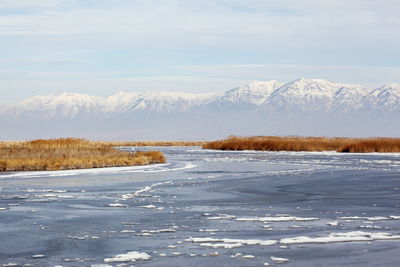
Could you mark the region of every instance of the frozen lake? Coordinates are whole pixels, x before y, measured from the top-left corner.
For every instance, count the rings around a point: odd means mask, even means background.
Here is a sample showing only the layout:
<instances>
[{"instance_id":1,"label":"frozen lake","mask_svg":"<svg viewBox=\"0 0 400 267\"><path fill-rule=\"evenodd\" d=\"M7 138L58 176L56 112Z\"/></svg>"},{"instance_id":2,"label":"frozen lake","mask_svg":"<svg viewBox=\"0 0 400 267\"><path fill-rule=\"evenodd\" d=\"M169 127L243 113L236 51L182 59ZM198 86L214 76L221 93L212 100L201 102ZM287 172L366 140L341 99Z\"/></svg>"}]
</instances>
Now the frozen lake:
<instances>
[{"instance_id":1,"label":"frozen lake","mask_svg":"<svg viewBox=\"0 0 400 267\"><path fill-rule=\"evenodd\" d=\"M210 266L262 266L283 264L287 266L399 266L400 258L400 154L360 154L273 152L223 152L203 150L197 147L168 147L159 149L166 154L168 163L154 166L50 172L33 172L0 174L0 266Z\"/></svg>"}]
</instances>

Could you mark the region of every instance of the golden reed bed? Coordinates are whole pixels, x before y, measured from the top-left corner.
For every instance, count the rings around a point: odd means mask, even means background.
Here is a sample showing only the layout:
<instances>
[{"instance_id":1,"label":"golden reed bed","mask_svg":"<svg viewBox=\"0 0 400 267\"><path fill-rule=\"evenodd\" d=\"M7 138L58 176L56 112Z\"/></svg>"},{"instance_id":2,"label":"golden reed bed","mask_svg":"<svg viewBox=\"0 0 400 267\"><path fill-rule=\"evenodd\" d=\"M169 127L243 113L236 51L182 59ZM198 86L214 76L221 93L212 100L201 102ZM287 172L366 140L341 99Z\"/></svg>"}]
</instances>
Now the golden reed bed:
<instances>
[{"instance_id":1,"label":"golden reed bed","mask_svg":"<svg viewBox=\"0 0 400 267\"><path fill-rule=\"evenodd\" d=\"M334 138L312 137L285 137L267 136L239 137L233 136L226 139L210 142L203 145L203 149L228 150L248 150L271 151L329 151L362 153L371 152L400 152L400 138Z\"/></svg>"},{"instance_id":2,"label":"golden reed bed","mask_svg":"<svg viewBox=\"0 0 400 267\"><path fill-rule=\"evenodd\" d=\"M207 143L204 141L95 141L100 144L104 144L116 146L202 146Z\"/></svg>"},{"instance_id":3,"label":"golden reed bed","mask_svg":"<svg viewBox=\"0 0 400 267\"><path fill-rule=\"evenodd\" d=\"M165 156L160 151L150 151L130 153L114 150L114 143L98 142L92 142L84 139L68 138L44 140L43 139L24 142L0 142L0 172L11 171L27 171L50 170L80 169L87 168L112 167L143 165L154 163L165 163Z\"/></svg>"}]
</instances>

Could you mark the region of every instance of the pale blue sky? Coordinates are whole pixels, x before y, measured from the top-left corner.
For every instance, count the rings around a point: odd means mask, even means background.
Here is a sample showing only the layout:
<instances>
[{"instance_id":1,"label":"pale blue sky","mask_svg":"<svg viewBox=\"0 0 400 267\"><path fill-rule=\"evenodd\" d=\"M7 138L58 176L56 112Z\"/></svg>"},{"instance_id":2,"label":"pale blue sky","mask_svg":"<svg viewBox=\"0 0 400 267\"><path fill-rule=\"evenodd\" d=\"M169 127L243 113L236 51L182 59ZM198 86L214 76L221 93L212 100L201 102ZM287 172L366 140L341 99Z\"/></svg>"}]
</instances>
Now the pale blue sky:
<instances>
[{"instance_id":1,"label":"pale blue sky","mask_svg":"<svg viewBox=\"0 0 400 267\"><path fill-rule=\"evenodd\" d=\"M392 82L400 82L400 2L396 0L206 0L199 1L137 0L0 0L0 104L11 103L36 94L57 94L65 91L104 96L119 91L172 91L205 92L222 90L245 84L250 81L275 79L289 81L299 77L322 78L338 82L357 83L373 87Z\"/></svg>"}]
</instances>

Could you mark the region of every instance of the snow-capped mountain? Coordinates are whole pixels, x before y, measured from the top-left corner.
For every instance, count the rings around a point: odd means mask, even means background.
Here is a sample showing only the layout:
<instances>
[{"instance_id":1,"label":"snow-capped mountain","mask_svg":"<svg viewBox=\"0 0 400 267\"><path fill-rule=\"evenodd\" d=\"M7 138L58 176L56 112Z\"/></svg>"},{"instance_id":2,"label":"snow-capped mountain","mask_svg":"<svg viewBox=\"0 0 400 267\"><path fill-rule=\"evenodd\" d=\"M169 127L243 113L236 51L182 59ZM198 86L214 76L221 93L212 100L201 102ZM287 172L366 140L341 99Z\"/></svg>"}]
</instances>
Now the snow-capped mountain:
<instances>
[{"instance_id":1,"label":"snow-capped mountain","mask_svg":"<svg viewBox=\"0 0 400 267\"><path fill-rule=\"evenodd\" d=\"M301 78L286 84L274 91L270 96L259 108L273 112L319 112L328 113L333 110L338 111L349 111L356 107L364 96L373 90L357 85L342 84L320 79L309 79Z\"/></svg>"},{"instance_id":2,"label":"snow-capped mountain","mask_svg":"<svg viewBox=\"0 0 400 267\"><path fill-rule=\"evenodd\" d=\"M368 88L358 85L345 85L339 89L336 94L333 100L332 104L332 108L331 112L339 112L341 113L346 112L350 112L363 105L362 100L364 97L372 91L372 89Z\"/></svg>"},{"instance_id":3,"label":"snow-capped mountain","mask_svg":"<svg viewBox=\"0 0 400 267\"><path fill-rule=\"evenodd\" d=\"M283 84L275 80L270 81L260 81L252 82L244 86L235 88L227 91L214 99L210 104L226 105L233 104L245 104L254 105L258 106L267 100L270 95L278 88L282 86Z\"/></svg>"},{"instance_id":4,"label":"snow-capped mountain","mask_svg":"<svg viewBox=\"0 0 400 267\"><path fill-rule=\"evenodd\" d=\"M368 108L376 110L381 110L387 112L391 112L400 111L400 84L392 83L393 84L388 84L374 90L369 94L365 96L362 100L362 104L361 108Z\"/></svg>"},{"instance_id":5,"label":"snow-capped mountain","mask_svg":"<svg viewBox=\"0 0 400 267\"><path fill-rule=\"evenodd\" d=\"M98 114L103 113L104 109L104 102L102 98L98 97L81 94L63 93L59 95L35 96L24 100L14 105L7 106L2 109L0 113L13 117L29 116L43 119L56 118L73 118L81 115Z\"/></svg>"},{"instance_id":6,"label":"snow-capped mountain","mask_svg":"<svg viewBox=\"0 0 400 267\"><path fill-rule=\"evenodd\" d=\"M375 89L357 85L335 83L327 80L301 78L285 84L275 81L258 81L223 92L210 93L148 92L144 93L132 92L120 92L104 98L80 94L63 93L59 95L39 96L32 97L15 104L2 107L0 111L0 122L3 126L0 139L32 138L50 136L78 135L91 138L190 139L206 139L221 138L230 134L257 135L265 134L332 135L375 136L379 135L400 136L400 103L400 84L388 84ZM28 131L20 131L21 128L28 128Z\"/></svg>"},{"instance_id":7,"label":"snow-capped mountain","mask_svg":"<svg viewBox=\"0 0 400 267\"><path fill-rule=\"evenodd\" d=\"M215 94L192 94L188 93L166 92L151 92L149 93L143 93L138 95L129 102L122 110L128 112L142 111L161 112L182 112L186 111L192 107L200 105L204 103Z\"/></svg>"},{"instance_id":8,"label":"snow-capped mountain","mask_svg":"<svg viewBox=\"0 0 400 267\"><path fill-rule=\"evenodd\" d=\"M121 91L107 97L106 97L103 103L103 110L106 112L120 112L122 111L129 105L138 97L142 94L141 93L131 92L123 92Z\"/></svg>"}]
</instances>

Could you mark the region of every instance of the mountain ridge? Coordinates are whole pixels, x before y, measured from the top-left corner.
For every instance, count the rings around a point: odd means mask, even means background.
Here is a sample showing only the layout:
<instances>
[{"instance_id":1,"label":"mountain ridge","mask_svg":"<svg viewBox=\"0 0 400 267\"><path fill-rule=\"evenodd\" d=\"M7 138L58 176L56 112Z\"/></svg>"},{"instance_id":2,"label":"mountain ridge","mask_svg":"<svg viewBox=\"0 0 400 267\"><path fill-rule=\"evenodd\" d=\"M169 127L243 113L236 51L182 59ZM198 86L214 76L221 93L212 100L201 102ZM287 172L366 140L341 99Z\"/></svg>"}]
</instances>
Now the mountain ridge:
<instances>
[{"instance_id":1,"label":"mountain ridge","mask_svg":"<svg viewBox=\"0 0 400 267\"><path fill-rule=\"evenodd\" d=\"M5 131L12 137L18 127L29 124L32 129L36 129L35 122L50 134L58 136L62 132L86 134L81 127L96 132L103 131L105 137L121 133L125 136L135 135L141 138L154 135L156 139L163 139L154 132L160 132L172 137L189 138L194 135L204 138L210 136L218 138L231 134L288 134L329 135L333 133L343 135L376 135L383 134L396 135L400 134L400 128L393 125L400 124L400 84L396 83L387 84L376 88L369 88L361 85L337 83L321 79L300 78L285 84L275 80L267 81L257 81L225 91L205 93L163 92L126 92L120 91L106 97L102 97L66 92L58 95L34 96L13 104L3 106L0 110L0 122L4 125L10 125ZM380 129L373 129L377 124L381 125ZM207 130L211 134L201 134Z\"/></svg>"}]
</instances>

